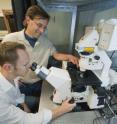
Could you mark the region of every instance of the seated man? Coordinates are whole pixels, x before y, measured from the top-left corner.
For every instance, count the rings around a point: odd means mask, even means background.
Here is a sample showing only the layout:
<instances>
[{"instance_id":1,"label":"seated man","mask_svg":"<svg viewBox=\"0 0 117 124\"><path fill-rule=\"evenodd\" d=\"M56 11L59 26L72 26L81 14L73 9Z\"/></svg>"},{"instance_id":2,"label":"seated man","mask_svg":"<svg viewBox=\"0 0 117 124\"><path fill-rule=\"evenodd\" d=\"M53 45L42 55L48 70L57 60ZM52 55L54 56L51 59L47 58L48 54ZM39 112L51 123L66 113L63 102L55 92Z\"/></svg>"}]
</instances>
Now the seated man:
<instances>
[{"instance_id":1,"label":"seated man","mask_svg":"<svg viewBox=\"0 0 117 124\"><path fill-rule=\"evenodd\" d=\"M6 42L4 43L0 43L0 114L0 124L45 124L49 122L50 120L55 118L65 113L70 111L74 108L75 104L70 104L68 100L64 101L61 106L58 107L52 110L44 109L43 111L35 113L36 114L28 113L30 111L28 107L25 103L24 99L24 95L20 93L18 85L19 81L18 83L17 77L22 76L23 78L28 71L30 66L29 61L29 56L24 45L16 42ZM17 107L15 107L19 104L22 106L23 110Z\"/></svg>"}]
</instances>

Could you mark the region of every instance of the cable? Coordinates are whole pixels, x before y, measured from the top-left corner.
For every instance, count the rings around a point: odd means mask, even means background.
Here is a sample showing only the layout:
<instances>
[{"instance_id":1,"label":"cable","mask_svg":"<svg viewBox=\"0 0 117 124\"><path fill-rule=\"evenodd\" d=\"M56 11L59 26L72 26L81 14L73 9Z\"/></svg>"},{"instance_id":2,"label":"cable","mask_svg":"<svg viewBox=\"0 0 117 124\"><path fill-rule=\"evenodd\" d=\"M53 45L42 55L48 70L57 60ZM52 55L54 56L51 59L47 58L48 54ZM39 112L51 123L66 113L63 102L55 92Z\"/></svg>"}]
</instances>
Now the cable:
<instances>
[{"instance_id":1,"label":"cable","mask_svg":"<svg viewBox=\"0 0 117 124\"><path fill-rule=\"evenodd\" d=\"M93 120L93 124L108 124L106 122L107 121L107 118L104 117L104 116L98 117ZM101 122L102 120L103 122ZM104 123L105 122L105 123Z\"/></svg>"},{"instance_id":2,"label":"cable","mask_svg":"<svg viewBox=\"0 0 117 124\"><path fill-rule=\"evenodd\" d=\"M108 103L109 102L105 100L107 103L106 103L108 106L110 110L113 114L115 117L116 115L116 114L112 109Z\"/></svg>"},{"instance_id":3,"label":"cable","mask_svg":"<svg viewBox=\"0 0 117 124\"><path fill-rule=\"evenodd\" d=\"M110 58L111 60L115 52L115 50L114 50L111 55Z\"/></svg>"},{"instance_id":4,"label":"cable","mask_svg":"<svg viewBox=\"0 0 117 124\"><path fill-rule=\"evenodd\" d=\"M101 124L105 122L105 124L110 124L110 121L112 121L114 120L112 119L116 117L117 119L117 116L115 112L113 111L116 111L112 109L112 106L116 105L117 103L112 103L114 104L111 103L113 98L113 92L110 90L105 90L107 96L108 96L105 100L105 106L102 110L101 108L102 111L100 112L102 113L100 117L98 117L93 120L93 124L99 124L100 123ZM100 122L103 121L102 123Z\"/></svg>"}]
</instances>

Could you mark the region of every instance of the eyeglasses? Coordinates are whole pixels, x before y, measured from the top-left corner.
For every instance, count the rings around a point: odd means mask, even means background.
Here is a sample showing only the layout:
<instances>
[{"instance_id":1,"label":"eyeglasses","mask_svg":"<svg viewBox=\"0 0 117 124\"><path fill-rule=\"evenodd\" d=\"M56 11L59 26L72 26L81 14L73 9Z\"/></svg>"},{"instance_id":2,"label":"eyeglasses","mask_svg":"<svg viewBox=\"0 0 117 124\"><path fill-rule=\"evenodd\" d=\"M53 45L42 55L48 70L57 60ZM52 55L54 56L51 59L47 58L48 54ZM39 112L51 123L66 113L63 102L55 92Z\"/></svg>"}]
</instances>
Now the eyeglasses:
<instances>
[{"instance_id":1,"label":"eyeglasses","mask_svg":"<svg viewBox=\"0 0 117 124\"><path fill-rule=\"evenodd\" d=\"M43 29L45 31L47 28L47 26L45 26L41 23L37 23L37 22L33 20L33 21L39 29Z\"/></svg>"},{"instance_id":2,"label":"eyeglasses","mask_svg":"<svg viewBox=\"0 0 117 124\"><path fill-rule=\"evenodd\" d=\"M22 65L24 64L14 67L17 69L26 69L26 70L30 68L30 64L28 63L26 64Z\"/></svg>"}]
</instances>

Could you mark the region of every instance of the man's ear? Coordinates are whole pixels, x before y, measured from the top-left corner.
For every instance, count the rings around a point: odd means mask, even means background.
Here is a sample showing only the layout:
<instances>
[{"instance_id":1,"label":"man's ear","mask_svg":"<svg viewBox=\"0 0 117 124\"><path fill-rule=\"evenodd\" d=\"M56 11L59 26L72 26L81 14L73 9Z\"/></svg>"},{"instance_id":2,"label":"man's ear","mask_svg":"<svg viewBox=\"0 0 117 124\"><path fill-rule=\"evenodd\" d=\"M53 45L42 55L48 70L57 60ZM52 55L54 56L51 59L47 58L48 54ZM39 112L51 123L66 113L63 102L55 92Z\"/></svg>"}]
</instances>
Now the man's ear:
<instances>
[{"instance_id":1,"label":"man's ear","mask_svg":"<svg viewBox=\"0 0 117 124\"><path fill-rule=\"evenodd\" d=\"M30 17L28 16L25 17L25 18L28 23L30 21Z\"/></svg>"},{"instance_id":2,"label":"man's ear","mask_svg":"<svg viewBox=\"0 0 117 124\"><path fill-rule=\"evenodd\" d=\"M12 64L8 63L6 63L1 67L8 72L10 72L14 69L13 68Z\"/></svg>"}]
</instances>

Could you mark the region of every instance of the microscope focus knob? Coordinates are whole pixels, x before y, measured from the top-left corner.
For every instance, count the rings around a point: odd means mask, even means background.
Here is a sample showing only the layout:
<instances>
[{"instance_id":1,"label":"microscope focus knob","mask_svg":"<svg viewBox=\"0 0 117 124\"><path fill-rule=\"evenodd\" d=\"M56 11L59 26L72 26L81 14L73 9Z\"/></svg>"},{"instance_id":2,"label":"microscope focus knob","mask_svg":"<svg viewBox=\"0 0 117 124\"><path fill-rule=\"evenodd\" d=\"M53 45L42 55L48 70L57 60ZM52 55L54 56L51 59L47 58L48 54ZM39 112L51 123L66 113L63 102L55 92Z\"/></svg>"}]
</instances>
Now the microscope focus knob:
<instances>
[{"instance_id":1,"label":"microscope focus knob","mask_svg":"<svg viewBox=\"0 0 117 124\"><path fill-rule=\"evenodd\" d=\"M99 60L100 58L100 56L96 55L94 57L95 60Z\"/></svg>"},{"instance_id":2,"label":"microscope focus knob","mask_svg":"<svg viewBox=\"0 0 117 124\"><path fill-rule=\"evenodd\" d=\"M33 62L30 68L32 71L35 71L37 67L37 63L35 62Z\"/></svg>"},{"instance_id":3,"label":"microscope focus knob","mask_svg":"<svg viewBox=\"0 0 117 124\"><path fill-rule=\"evenodd\" d=\"M75 103L75 101L73 97L69 100L70 105L71 104Z\"/></svg>"}]
</instances>

